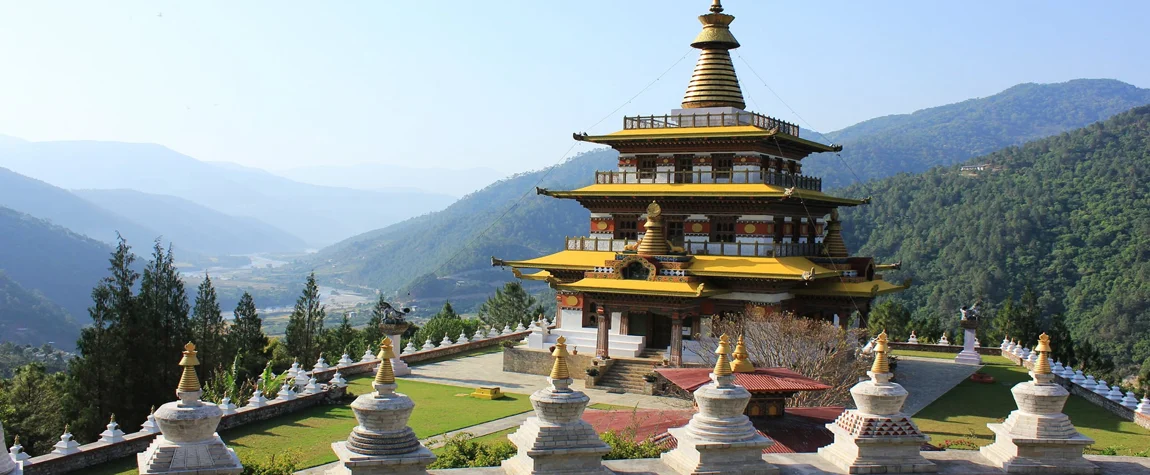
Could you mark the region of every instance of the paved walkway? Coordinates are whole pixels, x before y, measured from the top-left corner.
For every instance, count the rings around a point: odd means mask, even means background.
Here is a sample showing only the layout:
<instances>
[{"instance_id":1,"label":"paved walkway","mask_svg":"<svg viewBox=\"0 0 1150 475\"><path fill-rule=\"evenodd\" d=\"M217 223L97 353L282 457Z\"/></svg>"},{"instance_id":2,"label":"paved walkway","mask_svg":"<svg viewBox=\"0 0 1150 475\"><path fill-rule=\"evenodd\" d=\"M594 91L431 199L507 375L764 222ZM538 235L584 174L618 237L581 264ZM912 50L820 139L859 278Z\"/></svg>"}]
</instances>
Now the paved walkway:
<instances>
[{"instance_id":1,"label":"paved walkway","mask_svg":"<svg viewBox=\"0 0 1150 475\"><path fill-rule=\"evenodd\" d=\"M527 412L483 423L420 440L422 444L431 449L435 449L443 446L446 439L462 433L467 433L477 437L486 435L521 426L526 419L534 415L533 411Z\"/></svg>"},{"instance_id":2,"label":"paved walkway","mask_svg":"<svg viewBox=\"0 0 1150 475\"><path fill-rule=\"evenodd\" d=\"M898 363L895 373L897 382L903 386L909 393L903 409L906 414L913 415L923 409L978 370L981 366L958 364L954 360L905 356L898 356Z\"/></svg>"}]
</instances>

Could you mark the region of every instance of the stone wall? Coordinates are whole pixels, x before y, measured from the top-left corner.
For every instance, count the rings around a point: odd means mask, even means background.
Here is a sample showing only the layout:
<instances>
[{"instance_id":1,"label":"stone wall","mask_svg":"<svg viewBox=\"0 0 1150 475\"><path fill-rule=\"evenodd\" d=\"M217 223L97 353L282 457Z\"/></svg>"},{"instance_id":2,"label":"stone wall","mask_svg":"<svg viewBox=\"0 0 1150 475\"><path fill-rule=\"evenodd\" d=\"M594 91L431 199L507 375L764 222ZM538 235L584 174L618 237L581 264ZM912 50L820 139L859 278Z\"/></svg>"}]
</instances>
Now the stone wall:
<instances>
[{"instance_id":1,"label":"stone wall","mask_svg":"<svg viewBox=\"0 0 1150 475\"><path fill-rule=\"evenodd\" d=\"M29 475L45 475L72 472L113 460L131 456L144 451L154 438L156 434L135 432L124 436L125 441L116 443L96 442L79 446L79 453L66 455L48 454L31 458L24 462L24 474ZM319 393L311 395L301 395L291 401L271 399L266 407L255 408L245 407L237 409L235 414L225 415L221 420L217 430L224 431L247 424L270 419L302 410L316 405L337 403L347 395L347 388L328 386ZM415 363L499 344L504 341L517 341L523 339L531 330L527 330L457 345L450 345L399 355L406 363ZM334 366L327 370L310 372L319 384L329 382L337 370L345 377L375 372L378 364L377 360L357 363L338 368Z\"/></svg>"},{"instance_id":2,"label":"stone wall","mask_svg":"<svg viewBox=\"0 0 1150 475\"><path fill-rule=\"evenodd\" d=\"M1144 415L1138 414L1133 410L1082 387L1059 375L1055 374L1055 382L1067 389L1071 394L1079 396L1091 403L1100 407L1125 420L1132 421L1150 430L1150 418ZM1000 349L1000 354L1017 365L1032 369L1033 364L1013 354Z\"/></svg>"},{"instance_id":3,"label":"stone wall","mask_svg":"<svg viewBox=\"0 0 1150 475\"><path fill-rule=\"evenodd\" d=\"M963 350L963 346L959 345L915 344L903 342L890 342L889 346L894 349L899 350L907 350L942 353L950 353L957 354ZM999 355L1001 350L997 347L979 347L974 349L981 355Z\"/></svg>"},{"instance_id":4,"label":"stone wall","mask_svg":"<svg viewBox=\"0 0 1150 475\"><path fill-rule=\"evenodd\" d=\"M553 359L550 353L544 350L534 349L523 347L513 347L503 349L503 370L509 372L541 375L545 376L549 375L553 364ZM585 374L586 369L592 366L593 356L583 355L571 355L567 359L569 370L573 378L582 379Z\"/></svg>"}]
</instances>

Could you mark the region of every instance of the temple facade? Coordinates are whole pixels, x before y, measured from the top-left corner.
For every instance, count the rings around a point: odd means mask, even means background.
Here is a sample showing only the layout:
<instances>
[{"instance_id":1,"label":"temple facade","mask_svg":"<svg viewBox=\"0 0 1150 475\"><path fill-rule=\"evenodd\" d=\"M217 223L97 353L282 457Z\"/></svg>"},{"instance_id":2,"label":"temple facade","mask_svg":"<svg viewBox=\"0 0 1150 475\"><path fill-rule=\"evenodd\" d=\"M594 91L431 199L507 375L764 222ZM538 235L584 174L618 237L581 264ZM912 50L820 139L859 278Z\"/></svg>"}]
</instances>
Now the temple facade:
<instances>
[{"instance_id":1,"label":"temple facade","mask_svg":"<svg viewBox=\"0 0 1150 475\"><path fill-rule=\"evenodd\" d=\"M568 237L561 252L519 262L493 258L493 265L508 266L521 279L544 281L557 291L556 328L540 342L545 349L562 335L570 345L592 349L601 357L636 357L648 350L663 351L673 366L684 363L684 350L707 317L720 314L746 318L777 312L844 323L856 312L863 326L875 296L901 290L906 286L884 281L873 258L851 256L842 240L837 208L864 205L866 201L823 194L821 179L802 174L802 160L813 153L841 151L841 147L801 138L799 126L747 110L729 51L740 46L728 27L734 20L716 0L707 13L698 17L704 28L691 44L701 52L680 107L662 115L625 117L620 131L605 135L574 134L575 140L610 146L619 152L618 169L597 172L593 185L573 190L537 190L542 195L577 201L591 212L588 236Z\"/></svg>"}]
</instances>

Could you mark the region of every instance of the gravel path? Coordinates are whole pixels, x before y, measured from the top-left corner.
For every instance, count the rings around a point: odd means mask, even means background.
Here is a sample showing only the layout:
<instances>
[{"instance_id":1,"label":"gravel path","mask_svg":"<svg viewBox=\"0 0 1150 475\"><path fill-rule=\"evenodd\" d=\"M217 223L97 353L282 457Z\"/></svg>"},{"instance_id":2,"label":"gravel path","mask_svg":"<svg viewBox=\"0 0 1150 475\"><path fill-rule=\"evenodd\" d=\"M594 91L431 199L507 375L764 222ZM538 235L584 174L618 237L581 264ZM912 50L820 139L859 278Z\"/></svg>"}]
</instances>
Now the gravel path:
<instances>
[{"instance_id":1,"label":"gravel path","mask_svg":"<svg viewBox=\"0 0 1150 475\"><path fill-rule=\"evenodd\" d=\"M897 382L910 392L902 410L909 415L914 415L981 368L981 366L958 364L946 359L924 358L908 356L898 356L898 363L895 373Z\"/></svg>"}]
</instances>

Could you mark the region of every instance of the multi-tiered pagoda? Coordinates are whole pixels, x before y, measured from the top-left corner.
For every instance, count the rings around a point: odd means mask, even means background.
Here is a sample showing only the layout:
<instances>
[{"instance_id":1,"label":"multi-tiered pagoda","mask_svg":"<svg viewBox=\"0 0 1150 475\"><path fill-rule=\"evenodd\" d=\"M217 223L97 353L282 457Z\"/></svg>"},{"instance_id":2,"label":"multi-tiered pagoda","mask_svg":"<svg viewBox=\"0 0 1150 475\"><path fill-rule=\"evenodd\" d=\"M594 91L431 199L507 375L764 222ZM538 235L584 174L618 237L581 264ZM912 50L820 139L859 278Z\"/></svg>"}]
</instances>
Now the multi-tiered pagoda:
<instances>
[{"instance_id":1,"label":"multi-tiered pagoda","mask_svg":"<svg viewBox=\"0 0 1150 475\"><path fill-rule=\"evenodd\" d=\"M595 349L598 357L636 357L647 349L665 350L673 366L682 364L684 340L700 333L700 319L721 313L751 318L773 312L843 322L857 311L863 326L874 297L905 288L883 280L873 258L850 256L841 236L837 207L861 205L866 201L825 195L819 178L801 174L803 159L813 153L838 151L842 148L803 139L797 125L747 111L729 51L740 46L728 28L734 18L715 0L709 13L699 16L704 28L691 45L702 50L680 108L663 115L624 117L623 130L605 135L575 134L576 140L608 145L619 152L618 170L596 172L595 184L571 191L537 190L551 197L576 200L591 212L589 237L567 238L563 252L523 261L492 260L495 265L510 266L521 279L546 281L557 293L556 329L542 341L545 348L564 335L569 345Z\"/></svg>"}]
</instances>

